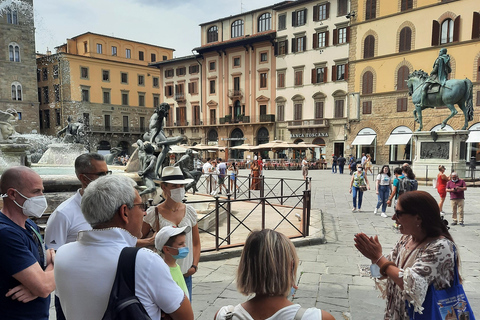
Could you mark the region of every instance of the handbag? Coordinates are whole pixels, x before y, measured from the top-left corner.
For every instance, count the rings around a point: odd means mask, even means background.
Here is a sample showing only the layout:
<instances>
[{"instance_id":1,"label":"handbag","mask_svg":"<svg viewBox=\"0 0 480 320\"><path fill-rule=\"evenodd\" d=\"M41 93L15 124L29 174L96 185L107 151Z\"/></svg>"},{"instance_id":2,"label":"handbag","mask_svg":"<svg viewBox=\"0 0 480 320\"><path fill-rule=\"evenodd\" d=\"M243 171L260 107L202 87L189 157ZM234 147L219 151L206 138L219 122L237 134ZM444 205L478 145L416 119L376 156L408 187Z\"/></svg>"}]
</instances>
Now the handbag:
<instances>
[{"instance_id":1,"label":"handbag","mask_svg":"<svg viewBox=\"0 0 480 320\"><path fill-rule=\"evenodd\" d=\"M458 268L456 258L456 251L454 247L454 257L455 261L454 274L454 281L452 287L442 290L436 290L432 283L429 287L422 307L424 307L423 314L415 313L413 305L406 301L406 309L410 319L413 320L447 320L451 319L470 320L476 320L467 298L462 284L460 284L458 273Z\"/></svg>"}]
</instances>

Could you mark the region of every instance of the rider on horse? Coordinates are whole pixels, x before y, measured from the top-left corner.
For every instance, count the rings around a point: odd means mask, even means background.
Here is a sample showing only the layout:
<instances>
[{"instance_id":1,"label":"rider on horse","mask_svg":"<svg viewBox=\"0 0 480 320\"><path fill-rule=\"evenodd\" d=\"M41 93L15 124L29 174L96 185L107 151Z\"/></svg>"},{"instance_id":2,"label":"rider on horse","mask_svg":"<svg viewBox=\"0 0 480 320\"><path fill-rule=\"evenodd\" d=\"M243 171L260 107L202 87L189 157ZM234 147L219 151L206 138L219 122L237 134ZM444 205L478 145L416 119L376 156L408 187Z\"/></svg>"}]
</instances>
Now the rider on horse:
<instances>
[{"instance_id":1,"label":"rider on horse","mask_svg":"<svg viewBox=\"0 0 480 320\"><path fill-rule=\"evenodd\" d=\"M448 75L452 70L450 64L450 57L447 53L447 48L442 48L439 53L439 55L435 62L433 66L433 70L431 71L430 76L425 82L421 101L421 105L424 106L426 105L424 104L427 100L427 94L429 89L435 84L439 84L440 86L444 86L446 81L447 81Z\"/></svg>"}]
</instances>

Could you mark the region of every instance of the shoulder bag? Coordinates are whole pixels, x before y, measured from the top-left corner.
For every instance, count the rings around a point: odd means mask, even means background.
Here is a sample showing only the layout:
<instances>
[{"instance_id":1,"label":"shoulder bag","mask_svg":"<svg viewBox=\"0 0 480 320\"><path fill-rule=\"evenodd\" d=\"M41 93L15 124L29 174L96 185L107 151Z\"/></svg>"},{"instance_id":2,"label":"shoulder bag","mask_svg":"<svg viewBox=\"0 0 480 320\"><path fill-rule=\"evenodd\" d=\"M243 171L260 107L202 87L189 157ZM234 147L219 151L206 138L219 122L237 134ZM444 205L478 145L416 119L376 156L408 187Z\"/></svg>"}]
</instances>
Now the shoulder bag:
<instances>
[{"instance_id":1,"label":"shoulder bag","mask_svg":"<svg viewBox=\"0 0 480 320\"><path fill-rule=\"evenodd\" d=\"M107 308L102 320L129 320L133 319L140 320L151 320L151 319L144 307L137 297L135 295L135 264L137 252L141 248L131 247L125 247L121 252L118 262L117 270L114 283L111 291Z\"/></svg>"},{"instance_id":2,"label":"shoulder bag","mask_svg":"<svg viewBox=\"0 0 480 320\"><path fill-rule=\"evenodd\" d=\"M435 290L433 283L429 287L424 302L422 306L424 309L422 314L414 312L414 306L407 301L406 302L406 309L410 320L444 320L451 319L476 320L467 298L462 284L460 284L458 273L458 268L456 258L456 249L454 249L454 257L455 261L453 285L449 288L442 290Z\"/></svg>"}]
</instances>

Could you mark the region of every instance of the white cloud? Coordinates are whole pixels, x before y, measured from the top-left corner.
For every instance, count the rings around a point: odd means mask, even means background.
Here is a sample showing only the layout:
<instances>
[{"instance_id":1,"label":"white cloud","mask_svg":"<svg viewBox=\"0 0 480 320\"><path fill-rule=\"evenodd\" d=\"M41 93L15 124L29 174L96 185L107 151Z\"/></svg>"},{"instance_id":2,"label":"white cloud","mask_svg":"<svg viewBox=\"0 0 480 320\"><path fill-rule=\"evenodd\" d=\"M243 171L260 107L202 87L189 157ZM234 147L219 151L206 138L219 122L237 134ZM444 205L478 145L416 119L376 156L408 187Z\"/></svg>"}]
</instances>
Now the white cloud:
<instances>
[{"instance_id":1,"label":"white cloud","mask_svg":"<svg viewBox=\"0 0 480 320\"><path fill-rule=\"evenodd\" d=\"M176 49L174 55L177 57L191 54L191 50L200 45L200 29L199 24L218 19L243 12L252 10L280 2L272 0L132 0L70 0L66 1L50 0L34 1L37 51L44 53L48 47L52 52L54 47L65 43L67 39L88 32L103 34L152 44Z\"/></svg>"}]
</instances>

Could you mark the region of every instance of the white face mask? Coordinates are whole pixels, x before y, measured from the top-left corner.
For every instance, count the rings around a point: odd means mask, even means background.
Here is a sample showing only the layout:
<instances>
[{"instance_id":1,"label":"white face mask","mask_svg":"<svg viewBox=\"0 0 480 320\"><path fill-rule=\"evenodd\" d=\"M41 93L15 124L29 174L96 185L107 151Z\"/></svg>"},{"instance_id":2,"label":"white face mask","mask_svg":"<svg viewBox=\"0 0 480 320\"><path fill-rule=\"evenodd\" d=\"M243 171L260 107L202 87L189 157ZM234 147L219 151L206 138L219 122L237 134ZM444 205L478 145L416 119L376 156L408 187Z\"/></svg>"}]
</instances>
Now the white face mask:
<instances>
[{"instance_id":1,"label":"white face mask","mask_svg":"<svg viewBox=\"0 0 480 320\"><path fill-rule=\"evenodd\" d=\"M173 201L179 203L181 203L185 196L185 188L183 187L179 187L181 188L171 189L170 192L170 196Z\"/></svg>"},{"instance_id":2,"label":"white face mask","mask_svg":"<svg viewBox=\"0 0 480 320\"><path fill-rule=\"evenodd\" d=\"M17 190L15 191L21 196L26 199L26 200L23 205L24 206L19 205L14 199L14 203L19 207L22 208L23 214L27 216L32 216L38 218L40 218L43 214L47 208L48 204L47 203L46 197L44 195L28 198L22 194Z\"/></svg>"}]
</instances>

